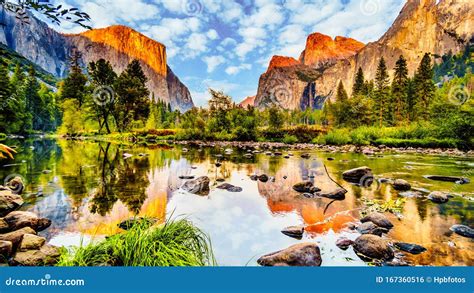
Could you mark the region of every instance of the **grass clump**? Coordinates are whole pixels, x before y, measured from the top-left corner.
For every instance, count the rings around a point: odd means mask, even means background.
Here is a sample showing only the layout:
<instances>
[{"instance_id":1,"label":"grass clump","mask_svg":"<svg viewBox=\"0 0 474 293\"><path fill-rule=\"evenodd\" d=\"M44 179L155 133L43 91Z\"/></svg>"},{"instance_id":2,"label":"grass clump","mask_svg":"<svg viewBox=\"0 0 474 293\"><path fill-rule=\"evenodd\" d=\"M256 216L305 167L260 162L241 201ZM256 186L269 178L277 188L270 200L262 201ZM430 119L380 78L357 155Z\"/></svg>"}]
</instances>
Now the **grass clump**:
<instances>
[{"instance_id":1,"label":"grass clump","mask_svg":"<svg viewBox=\"0 0 474 293\"><path fill-rule=\"evenodd\" d=\"M158 227L149 227L146 221L140 221L126 232L109 237L100 243L96 243L70 250L64 249L57 265L60 266L205 266L216 265L209 237L189 221L184 219L170 221Z\"/></svg>"}]
</instances>

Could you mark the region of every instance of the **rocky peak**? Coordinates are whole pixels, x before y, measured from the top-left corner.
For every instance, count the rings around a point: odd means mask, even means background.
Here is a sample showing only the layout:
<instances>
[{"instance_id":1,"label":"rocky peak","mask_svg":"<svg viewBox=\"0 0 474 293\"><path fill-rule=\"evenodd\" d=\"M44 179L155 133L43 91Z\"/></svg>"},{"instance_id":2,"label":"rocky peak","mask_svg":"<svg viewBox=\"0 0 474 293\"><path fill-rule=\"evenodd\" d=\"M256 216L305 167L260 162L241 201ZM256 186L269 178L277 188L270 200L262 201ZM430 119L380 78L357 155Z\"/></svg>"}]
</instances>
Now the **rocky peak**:
<instances>
[{"instance_id":1,"label":"rocky peak","mask_svg":"<svg viewBox=\"0 0 474 293\"><path fill-rule=\"evenodd\" d=\"M300 56L300 62L309 66L317 66L321 64L347 58L353 56L365 46L364 44L351 38L337 36L334 40L329 36L317 32L308 36L305 49Z\"/></svg>"},{"instance_id":2,"label":"rocky peak","mask_svg":"<svg viewBox=\"0 0 474 293\"><path fill-rule=\"evenodd\" d=\"M287 67L297 65L301 63L297 60L291 57L281 56L276 55L274 56L273 56L269 64L269 66L267 70L267 72L272 69L274 68L281 67Z\"/></svg>"},{"instance_id":3,"label":"rocky peak","mask_svg":"<svg viewBox=\"0 0 474 293\"><path fill-rule=\"evenodd\" d=\"M256 96L248 96L250 97L246 97L243 101L239 103L239 107L240 106L244 108L247 108L249 106L254 106L255 102L255 100Z\"/></svg>"},{"instance_id":4,"label":"rocky peak","mask_svg":"<svg viewBox=\"0 0 474 293\"><path fill-rule=\"evenodd\" d=\"M89 30L78 35L88 38L92 42L108 46L135 59L140 60L152 68L157 73L165 77L167 73L167 66L166 47L162 44L145 36L142 34L128 27L120 25L116 25L105 28Z\"/></svg>"}]
</instances>

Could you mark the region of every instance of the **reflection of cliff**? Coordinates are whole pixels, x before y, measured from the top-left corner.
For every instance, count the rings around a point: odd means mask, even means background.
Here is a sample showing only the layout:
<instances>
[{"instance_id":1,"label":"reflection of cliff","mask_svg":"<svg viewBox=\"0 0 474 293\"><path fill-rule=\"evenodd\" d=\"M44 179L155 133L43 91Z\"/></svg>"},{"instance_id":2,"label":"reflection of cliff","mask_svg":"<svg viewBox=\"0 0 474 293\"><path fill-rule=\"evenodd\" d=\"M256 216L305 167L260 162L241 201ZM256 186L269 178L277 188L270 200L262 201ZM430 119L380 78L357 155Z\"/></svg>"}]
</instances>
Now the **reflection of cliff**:
<instances>
[{"instance_id":1,"label":"reflection of cliff","mask_svg":"<svg viewBox=\"0 0 474 293\"><path fill-rule=\"evenodd\" d=\"M307 231L320 233L325 232L331 229L338 231L343 228L347 223L356 220L353 216L354 212L352 211L355 207L355 203L352 196L343 201L334 201L322 198L308 199L292 189L293 185L304 180L309 180L324 191L331 191L337 187L328 177L325 173L321 160L282 160L280 167L275 173L268 174L276 177L275 182L258 182L258 189L260 194L266 198L268 207L272 213L276 214L293 212L298 214L305 223ZM265 167L261 172L266 173ZM282 179L285 175L288 179ZM308 178L313 175L315 178Z\"/></svg>"},{"instance_id":2,"label":"reflection of cliff","mask_svg":"<svg viewBox=\"0 0 474 293\"><path fill-rule=\"evenodd\" d=\"M419 255L407 255L408 258L415 263L422 265L430 265L434 263L444 266L459 266L463 265L474 266L474 250L472 250L472 241L468 239L451 233L449 229L452 225L460 223L452 216L442 216L436 213L427 213L425 219L420 218L419 207L415 201L408 201L404 207L404 216L403 221L390 232L390 236L394 239L400 241L419 244L427 248L427 251ZM454 243L455 247L450 247L448 243L450 241Z\"/></svg>"}]
</instances>

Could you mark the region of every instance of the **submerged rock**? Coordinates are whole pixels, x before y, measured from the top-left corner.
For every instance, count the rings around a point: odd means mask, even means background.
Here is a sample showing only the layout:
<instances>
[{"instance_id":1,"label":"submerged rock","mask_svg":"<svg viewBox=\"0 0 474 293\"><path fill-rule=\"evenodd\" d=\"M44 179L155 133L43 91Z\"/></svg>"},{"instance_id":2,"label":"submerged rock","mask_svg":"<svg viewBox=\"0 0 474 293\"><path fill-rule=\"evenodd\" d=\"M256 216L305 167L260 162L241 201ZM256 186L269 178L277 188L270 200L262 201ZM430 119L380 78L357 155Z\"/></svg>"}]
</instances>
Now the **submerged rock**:
<instances>
[{"instance_id":1,"label":"submerged rock","mask_svg":"<svg viewBox=\"0 0 474 293\"><path fill-rule=\"evenodd\" d=\"M252 175L251 174L250 179L253 181L257 181L258 179L258 175L254 175L256 174Z\"/></svg>"},{"instance_id":2,"label":"submerged rock","mask_svg":"<svg viewBox=\"0 0 474 293\"><path fill-rule=\"evenodd\" d=\"M305 159L308 159L312 156L310 154L304 153L306 154L302 154L301 157Z\"/></svg>"},{"instance_id":3,"label":"submerged rock","mask_svg":"<svg viewBox=\"0 0 474 293\"><path fill-rule=\"evenodd\" d=\"M283 234L296 239L302 239L302 237L304 233L304 226L289 226L291 227L287 227L281 231Z\"/></svg>"},{"instance_id":4,"label":"submerged rock","mask_svg":"<svg viewBox=\"0 0 474 293\"><path fill-rule=\"evenodd\" d=\"M11 190L7 189L3 189L5 190L0 190L0 216L3 216L16 209L23 205L24 202L21 196L17 194L14 194Z\"/></svg>"},{"instance_id":5,"label":"submerged rock","mask_svg":"<svg viewBox=\"0 0 474 293\"><path fill-rule=\"evenodd\" d=\"M322 197L337 200L343 200L345 199L345 195L347 192L347 190L340 188L328 193L326 192L317 192L313 194L318 197Z\"/></svg>"},{"instance_id":6,"label":"submerged rock","mask_svg":"<svg viewBox=\"0 0 474 293\"><path fill-rule=\"evenodd\" d=\"M363 258L384 260L388 260L393 259L394 255L393 251L389 245L388 241L378 236L370 234L366 234L357 238L354 242L353 247L356 253L357 253Z\"/></svg>"},{"instance_id":7,"label":"submerged rock","mask_svg":"<svg viewBox=\"0 0 474 293\"><path fill-rule=\"evenodd\" d=\"M15 256L10 264L12 265L27 266L51 266L56 264L60 256L59 248L49 245L43 245L40 249L36 250L28 250L24 252L17 252Z\"/></svg>"},{"instance_id":8,"label":"submerged rock","mask_svg":"<svg viewBox=\"0 0 474 293\"><path fill-rule=\"evenodd\" d=\"M258 180L264 183L268 181L269 179L269 177L265 174L261 174L263 175L258 176Z\"/></svg>"},{"instance_id":9,"label":"submerged rock","mask_svg":"<svg viewBox=\"0 0 474 293\"><path fill-rule=\"evenodd\" d=\"M474 238L474 229L464 225L453 225L450 229L450 230L459 235L464 237L471 238L471 239Z\"/></svg>"},{"instance_id":10,"label":"submerged rock","mask_svg":"<svg viewBox=\"0 0 474 293\"><path fill-rule=\"evenodd\" d=\"M242 190L242 188L228 183L224 183L216 187L219 189L223 189L226 190L230 192L241 192Z\"/></svg>"},{"instance_id":11,"label":"submerged rock","mask_svg":"<svg viewBox=\"0 0 474 293\"><path fill-rule=\"evenodd\" d=\"M379 236L382 236L383 233L387 233L390 231L386 228L380 227L375 224L371 222L366 222L364 223L363 223L357 227L357 231L362 234L371 234Z\"/></svg>"},{"instance_id":12,"label":"submerged rock","mask_svg":"<svg viewBox=\"0 0 474 293\"><path fill-rule=\"evenodd\" d=\"M396 179L393 183L393 188L398 191L407 191L411 189L411 185L408 182L408 181L401 179Z\"/></svg>"},{"instance_id":13,"label":"submerged rock","mask_svg":"<svg viewBox=\"0 0 474 293\"><path fill-rule=\"evenodd\" d=\"M336 246L343 250L346 250L355 242L347 238L339 238L336 242Z\"/></svg>"},{"instance_id":14,"label":"submerged rock","mask_svg":"<svg viewBox=\"0 0 474 293\"><path fill-rule=\"evenodd\" d=\"M369 221L380 227L390 229L394 226L393 225L389 219L383 214L378 212L374 212L364 217L360 220L363 224L364 223Z\"/></svg>"},{"instance_id":15,"label":"submerged rock","mask_svg":"<svg viewBox=\"0 0 474 293\"><path fill-rule=\"evenodd\" d=\"M435 203L436 203L440 204L445 203L449 201L448 195L445 193L437 191L433 191L435 192L431 192L428 196L428 199Z\"/></svg>"},{"instance_id":16,"label":"submerged rock","mask_svg":"<svg viewBox=\"0 0 474 293\"><path fill-rule=\"evenodd\" d=\"M194 179L196 177L192 175L182 175L178 177L179 179L186 180Z\"/></svg>"},{"instance_id":17,"label":"submerged rock","mask_svg":"<svg viewBox=\"0 0 474 293\"><path fill-rule=\"evenodd\" d=\"M460 184L465 184L470 183L470 180L467 178L463 177L451 176L433 175L425 175L424 177L431 180L441 181L450 182L454 182Z\"/></svg>"},{"instance_id":18,"label":"submerged rock","mask_svg":"<svg viewBox=\"0 0 474 293\"><path fill-rule=\"evenodd\" d=\"M427 249L424 247L420 245L407 243L401 242L398 242L394 243L394 246L400 250L413 254L418 255L416 254L420 254L426 251Z\"/></svg>"},{"instance_id":19,"label":"submerged rock","mask_svg":"<svg viewBox=\"0 0 474 293\"><path fill-rule=\"evenodd\" d=\"M372 178L373 181L373 175L371 169L368 167L364 166L362 167L361 167L345 171L342 175L343 175L343 179L349 182L354 183L361 183L362 178L367 179Z\"/></svg>"},{"instance_id":20,"label":"submerged rock","mask_svg":"<svg viewBox=\"0 0 474 293\"><path fill-rule=\"evenodd\" d=\"M51 220L46 218L42 218L38 217L35 213L22 211L15 211L8 214L4 219L8 224L11 231L26 227L29 227L38 232L47 229L51 224Z\"/></svg>"},{"instance_id":21,"label":"submerged rock","mask_svg":"<svg viewBox=\"0 0 474 293\"><path fill-rule=\"evenodd\" d=\"M257 260L257 263L263 266L320 266L322 262L319 246L315 243L302 243L300 244L293 245L285 249L265 255L261 257Z\"/></svg>"},{"instance_id":22,"label":"submerged rock","mask_svg":"<svg viewBox=\"0 0 474 293\"><path fill-rule=\"evenodd\" d=\"M303 193L306 192L311 192L311 188L314 187L313 183L309 181L303 181L305 182L301 182L294 185L293 188L295 191Z\"/></svg>"},{"instance_id":23,"label":"submerged rock","mask_svg":"<svg viewBox=\"0 0 474 293\"><path fill-rule=\"evenodd\" d=\"M194 194L203 195L208 195L210 191L209 186L210 181L209 177L205 176L203 176L196 179L188 181L183 184L182 189L186 191Z\"/></svg>"}]
</instances>

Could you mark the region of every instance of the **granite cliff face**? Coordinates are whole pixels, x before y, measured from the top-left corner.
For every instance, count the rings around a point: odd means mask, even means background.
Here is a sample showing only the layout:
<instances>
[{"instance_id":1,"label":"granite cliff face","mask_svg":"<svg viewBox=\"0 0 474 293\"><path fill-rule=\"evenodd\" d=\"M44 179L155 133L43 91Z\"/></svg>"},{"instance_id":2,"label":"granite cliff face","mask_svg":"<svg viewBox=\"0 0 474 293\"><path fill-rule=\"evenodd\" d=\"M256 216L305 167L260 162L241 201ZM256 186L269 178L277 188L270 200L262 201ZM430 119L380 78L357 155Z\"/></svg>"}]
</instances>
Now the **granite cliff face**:
<instances>
[{"instance_id":1,"label":"granite cliff face","mask_svg":"<svg viewBox=\"0 0 474 293\"><path fill-rule=\"evenodd\" d=\"M396 61L402 53L407 60L409 73L413 74L425 53L431 53L437 55L443 55L451 50L454 54L460 51L472 40L474 32L474 6L470 0L408 0L399 15L390 28L378 41L370 43L359 50L360 42L339 37L334 40L339 46L332 44L329 37L319 34L313 34L308 38L307 47L300 57L301 64L290 67L270 69L261 76L256 101L256 106L262 108L268 106L268 100L286 109L305 109L308 105L319 109L326 99L334 97L337 84L341 81L350 95L356 71L359 67L363 69L366 79L374 79L377 66L381 57L385 58L390 76ZM277 86L279 92L285 92L283 100L272 94ZM342 48L338 54L336 47Z\"/></svg>"},{"instance_id":2,"label":"granite cliff face","mask_svg":"<svg viewBox=\"0 0 474 293\"><path fill-rule=\"evenodd\" d=\"M314 33L308 36L305 49L302 53L299 59L301 63L309 66L318 67L332 63L337 60L345 59L354 55L364 47L364 44L356 40L349 38L337 36L334 40L330 37L320 33Z\"/></svg>"},{"instance_id":3,"label":"granite cliff face","mask_svg":"<svg viewBox=\"0 0 474 293\"><path fill-rule=\"evenodd\" d=\"M174 74L167 64L166 50L165 46L125 26L113 26L102 29L90 30L80 34L61 34L48 27L48 25L33 17L30 17L30 24L23 24L17 21L13 15L6 13L6 26L0 29L0 41L57 77L66 77L68 70L68 59L73 50L81 51L83 65L101 58L108 60L117 72L122 72L133 59L138 59L149 81L147 85L156 98L171 103L172 108L184 111L189 109L194 105L189 91Z\"/></svg>"},{"instance_id":4,"label":"granite cliff face","mask_svg":"<svg viewBox=\"0 0 474 293\"><path fill-rule=\"evenodd\" d=\"M314 33L307 37L306 49L301 53L299 60L289 57L275 56L271 60L268 69L260 78L258 91L255 100L255 105L259 108L265 108L274 104L286 109L293 109L320 108L324 101L325 97L319 96L313 81L322 77L323 69L334 65L339 60L343 60L357 53L360 49L364 47L364 44L352 39L337 36L334 40L329 36L324 35L320 33Z\"/></svg>"}]
</instances>

